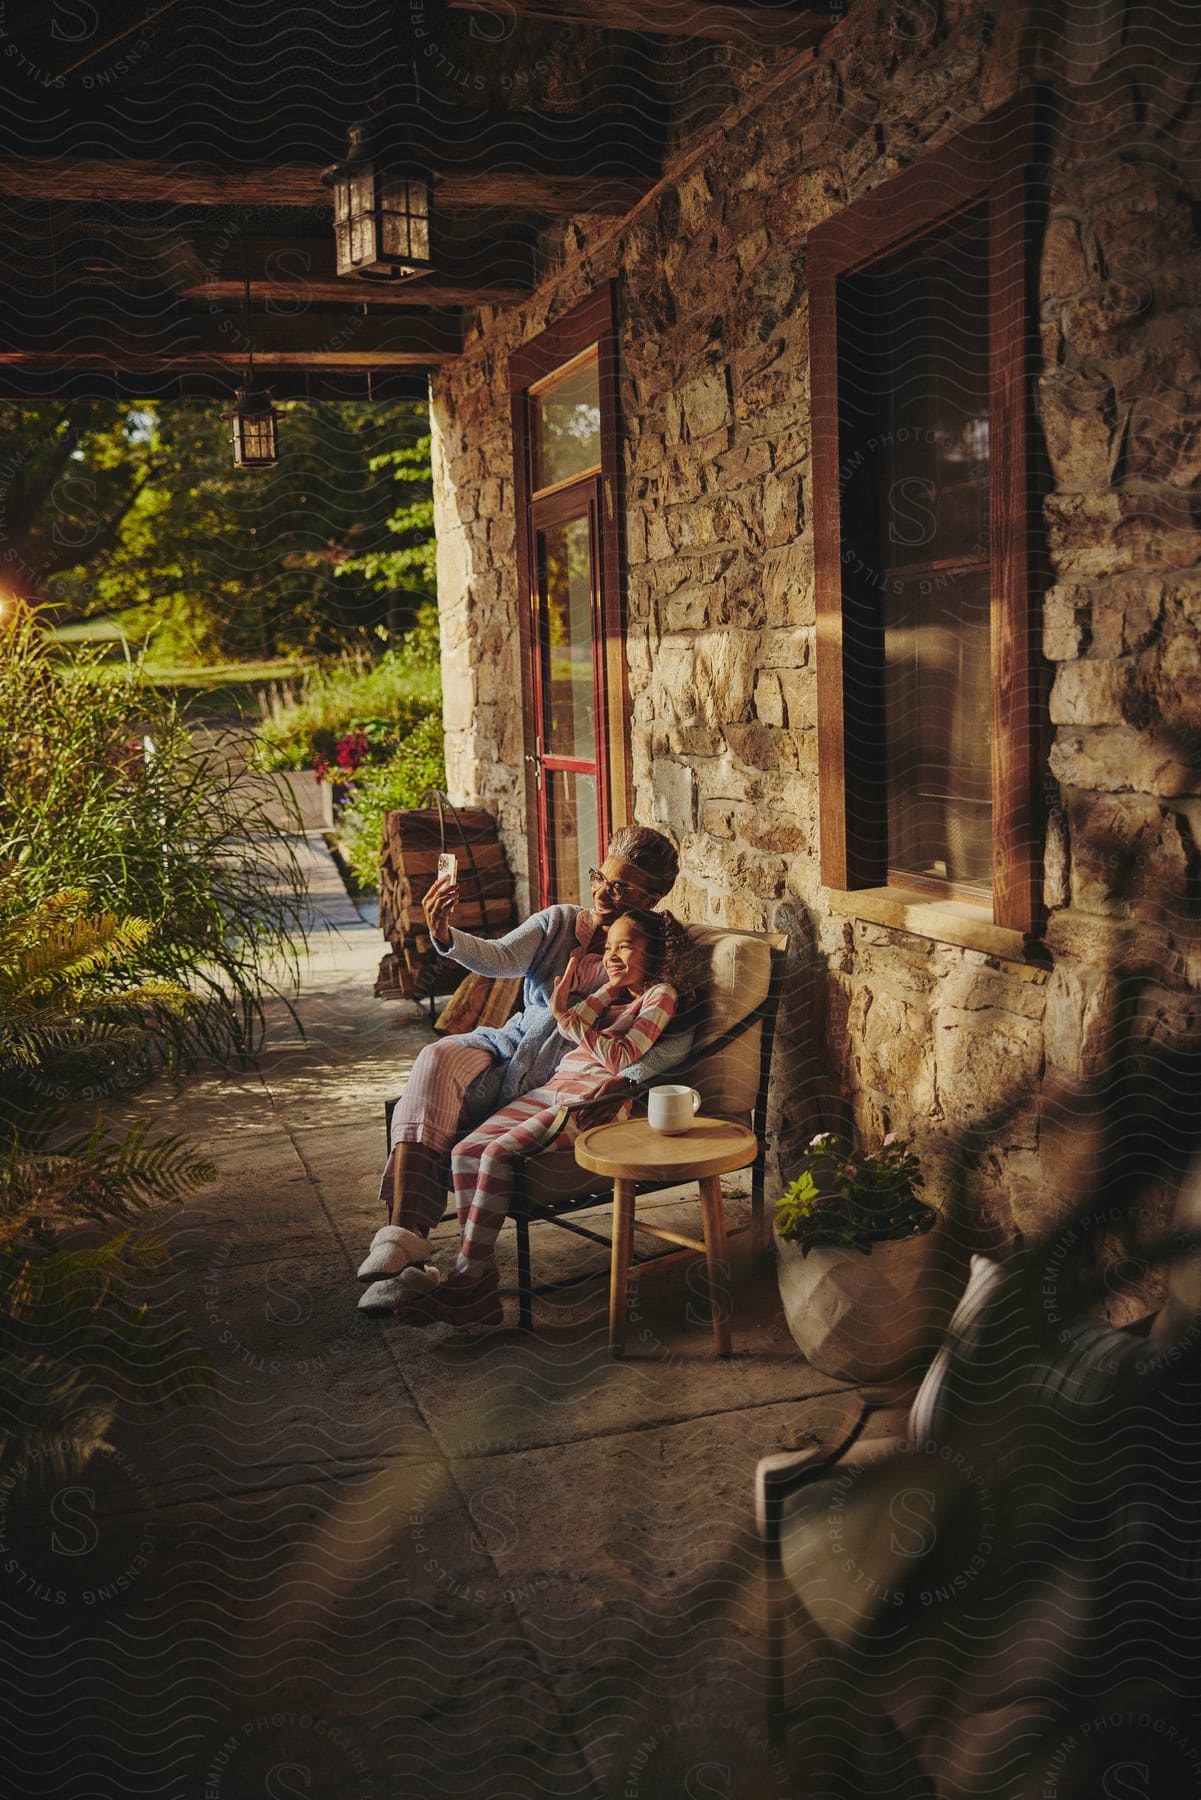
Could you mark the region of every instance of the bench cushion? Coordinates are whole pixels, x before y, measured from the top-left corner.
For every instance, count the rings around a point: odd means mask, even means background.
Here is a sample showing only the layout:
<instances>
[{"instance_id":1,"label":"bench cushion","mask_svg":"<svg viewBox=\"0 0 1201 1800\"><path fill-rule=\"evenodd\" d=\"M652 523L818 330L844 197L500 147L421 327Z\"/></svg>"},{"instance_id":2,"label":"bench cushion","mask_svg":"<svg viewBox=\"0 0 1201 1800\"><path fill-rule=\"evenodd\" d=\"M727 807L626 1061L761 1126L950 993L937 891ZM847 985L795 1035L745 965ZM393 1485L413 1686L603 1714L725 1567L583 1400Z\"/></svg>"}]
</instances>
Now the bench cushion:
<instances>
[{"instance_id":1,"label":"bench cushion","mask_svg":"<svg viewBox=\"0 0 1201 1800\"><path fill-rule=\"evenodd\" d=\"M709 1054L707 1048L735 1023L752 1012L766 999L771 982L771 949L783 949L787 940L779 934L754 934L704 926L688 926L688 935L697 953L696 1035L692 1051L677 1078L698 1089L702 1111L749 1122L759 1089L762 1026L760 1022L722 1050Z\"/></svg>"}]
</instances>

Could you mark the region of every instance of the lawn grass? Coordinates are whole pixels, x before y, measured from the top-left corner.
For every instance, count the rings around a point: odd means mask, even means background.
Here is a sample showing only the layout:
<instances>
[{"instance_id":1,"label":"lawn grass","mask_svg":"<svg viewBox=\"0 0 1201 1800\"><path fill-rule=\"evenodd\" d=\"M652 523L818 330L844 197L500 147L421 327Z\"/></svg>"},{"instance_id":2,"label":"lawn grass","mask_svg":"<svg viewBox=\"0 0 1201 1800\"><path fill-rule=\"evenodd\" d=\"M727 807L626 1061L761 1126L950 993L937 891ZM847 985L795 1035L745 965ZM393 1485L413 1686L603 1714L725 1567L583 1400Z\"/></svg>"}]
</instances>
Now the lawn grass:
<instances>
[{"instance_id":1,"label":"lawn grass","mask_svg":"<svg viewBox=\"0 0 1201 1800\"><path fill-rule=\"evenodd\" d=\"M282 659L203 666L187 666L157 663L151 659L143 665L147 676L156 686L168 688L184 687L201 691L216 688L262 684L281 680L296 681L302 676L304 666L300 661Z\"/></svg>"},{"instance_id":2,"label":"lawn grass","mask_svg":"<svg viewBox=\"0 0 1201 1800\"><path fill-rule=\"evenodd\" d=\"M126 631L122 622L124 615L116 614L50 627L46 633L51 642L74 652L82 647L107 648L106 660L94 665L98 673L120 678L131 662L139 661L142 673L157 688L170 691L181 700L196 695L213 696L223 690L264 686L281 681L296 682L303 676L305 665L297 658L277 658L208 664L158 658L144 649L142 641ZM248 709L239 704L235 710L242 712ZM261 703L256 703L255 711L262 711Z\"/></svg>"}]
</instances>

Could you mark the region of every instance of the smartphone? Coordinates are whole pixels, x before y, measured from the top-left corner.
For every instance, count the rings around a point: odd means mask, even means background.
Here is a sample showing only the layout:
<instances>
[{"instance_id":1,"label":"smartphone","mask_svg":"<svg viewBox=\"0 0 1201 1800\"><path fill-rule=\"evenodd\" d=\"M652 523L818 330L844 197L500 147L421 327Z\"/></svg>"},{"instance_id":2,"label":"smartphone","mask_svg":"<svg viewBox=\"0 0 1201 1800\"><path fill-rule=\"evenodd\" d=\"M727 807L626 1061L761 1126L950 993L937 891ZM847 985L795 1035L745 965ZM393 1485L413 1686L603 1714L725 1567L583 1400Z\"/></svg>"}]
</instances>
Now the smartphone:
<instances>
[{"instance_id":1,"label":"smartphone","mask_svg":"<svg viewBox=\"0 0 1201 1800\"><path fill-rule=\"evenodd\" d=\"M457 855L444 852L439 855L437 867L437 880L446 879L453 885L457 879Z\"/></svg>"}]
</instances>

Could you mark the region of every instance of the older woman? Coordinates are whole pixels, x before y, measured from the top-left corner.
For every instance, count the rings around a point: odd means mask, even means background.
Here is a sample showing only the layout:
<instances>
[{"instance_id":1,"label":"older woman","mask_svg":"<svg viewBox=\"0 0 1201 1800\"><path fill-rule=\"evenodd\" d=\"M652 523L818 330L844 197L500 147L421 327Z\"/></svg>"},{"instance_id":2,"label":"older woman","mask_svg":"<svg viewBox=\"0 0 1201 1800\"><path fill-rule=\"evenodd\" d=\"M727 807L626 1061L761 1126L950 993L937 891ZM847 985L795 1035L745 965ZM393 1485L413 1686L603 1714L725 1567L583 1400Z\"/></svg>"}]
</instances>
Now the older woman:
<instances>
[{"instance_id":1,"label":"older woman","mask_svg":"<svg viewBox=\"0 0 1201 1800\"><path fill-rule=\"evenodd\" d=\"M358 1302L361 1311L393 1312L398 1301L422 1290L418 1272L430 1260L429 1232L442 1215L450 1176L450 1155L457 1138L515 1098L543 1085L571 1047L549 1008L551 989L574 953L600 950L608 924L628 909L653 907L668 894L678 874L678 858L672 843L651 828L628 826L614 833L601 869L592 871L591 907L558 904L536 914L504 938L486 941L453 928L449 922L459 893L455 885L437 880L428 892L423 906L435 948L470 970L495 977L524 976L524 1009L504 1026L482 1028L429 1045L417 1057L392 1119L391 1152L381 1180L381 1199L389 1211L389 1223L378 1231L358 1277L371 1283ZM688 1037L671 1032L652 1048L639 1073L649 1074L668 1069L687 1052Z\"/></svg>"}]
</instances>

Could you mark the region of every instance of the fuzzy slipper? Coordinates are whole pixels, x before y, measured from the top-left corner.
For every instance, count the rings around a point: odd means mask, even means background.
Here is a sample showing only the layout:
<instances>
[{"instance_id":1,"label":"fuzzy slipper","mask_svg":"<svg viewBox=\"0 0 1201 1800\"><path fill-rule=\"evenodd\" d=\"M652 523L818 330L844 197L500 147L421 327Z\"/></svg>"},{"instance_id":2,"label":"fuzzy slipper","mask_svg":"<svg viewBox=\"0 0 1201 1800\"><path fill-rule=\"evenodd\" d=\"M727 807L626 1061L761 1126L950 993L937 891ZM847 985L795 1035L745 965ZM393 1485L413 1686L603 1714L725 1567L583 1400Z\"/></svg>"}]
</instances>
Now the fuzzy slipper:
<instances>
[{"instance_id":1,"label":"fuzzy slipper","mask_svg":"<svg viewBox=\"0 0 1201 1800\"><path fill-rule=\"evenodd\" d=\"M410 1265L421 1265L427 1263L431 1253L429 1240L404 1227L388 1225L380 1228L373 1239L368 1255L356 1274L360 1281L372 1282L398 1275Z\"/></svg>"},{"instance_id":2,"label":"fuzzy slipper","mask_svg":"<svg viewBox=\"0 0 1201 1800\"><path fill-rule=\"evenodd\" d=\"M376 1281L366 1288L358 1303L358 1310L368 1313L392 1314L401 1304L416 1303L432 1296L441 1279L439 1271L431 1265L420 1267L415 1265L405 1268L399 1275Z\"/></svg>"},{"instance_id":3,"label":"fuzzy slipper","mask_svg":"<svg viewBox=\"0 0 1201 1800\"><path fill-rule=\"evenodd\" d=\"M478 1277L470 1279L454 1272L435 1290L411 1299L406 1296L396 1307L395 1315L401 1323L420 1326L436 1323L447 1323L457 1326L502 1324L504 1315L499 1295L499 1272L494 1264Z\"/></svg>"}]
</instances>

